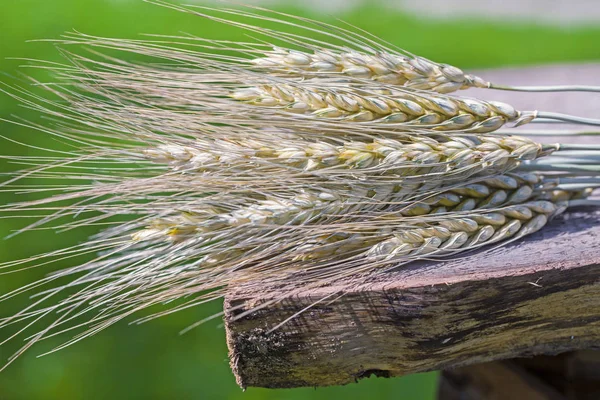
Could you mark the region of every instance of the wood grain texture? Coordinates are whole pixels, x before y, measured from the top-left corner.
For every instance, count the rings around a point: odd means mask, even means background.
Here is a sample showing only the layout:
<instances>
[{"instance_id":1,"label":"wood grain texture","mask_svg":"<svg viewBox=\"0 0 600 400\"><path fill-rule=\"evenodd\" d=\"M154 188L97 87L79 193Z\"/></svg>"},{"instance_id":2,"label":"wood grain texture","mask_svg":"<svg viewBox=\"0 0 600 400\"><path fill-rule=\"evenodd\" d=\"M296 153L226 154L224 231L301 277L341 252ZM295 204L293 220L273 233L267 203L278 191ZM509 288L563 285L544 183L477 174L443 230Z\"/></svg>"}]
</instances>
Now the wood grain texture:
<instances>
[{"instance_id":1,"label":"wood grain texture","mask_svg":"<svg viewBox=\"0 0 600 400\"><path fill-rule=\"evenodd\" d=\"M592 209L575 209L559 217L535 234L503 247L476 252L460 259L441 262L419 262L410 264L390 273L358 276L326 287L295 292L291 297L279 303L268 304L269 300L283 295L279 289L254 284L230 290L225 300L225 321L232 368L240 386L277 387L321 386L346 384L373 375L389 377L539 354L552 355L572 350L600 348L600 211ZM296 317L274 330L281 322L299 313ZM589 136L583 139L597 143L599 139ZM484 76L492 79L493 73Z\"/></svg>"}]
</instances>

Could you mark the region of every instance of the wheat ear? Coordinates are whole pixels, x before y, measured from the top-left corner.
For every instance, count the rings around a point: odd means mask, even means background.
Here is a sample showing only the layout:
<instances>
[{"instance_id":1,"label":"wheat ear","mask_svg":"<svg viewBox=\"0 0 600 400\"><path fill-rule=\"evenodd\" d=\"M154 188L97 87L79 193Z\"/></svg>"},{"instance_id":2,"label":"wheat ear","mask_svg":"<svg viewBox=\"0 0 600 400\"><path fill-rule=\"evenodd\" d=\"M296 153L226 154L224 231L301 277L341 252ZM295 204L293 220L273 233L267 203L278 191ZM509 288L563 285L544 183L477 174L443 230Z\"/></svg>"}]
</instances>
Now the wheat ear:
<instances>
[{"instance_id":1,"label":"wheat ear","mask_svg":"<svg viewBox=\"0 0 600 400\"><path fill-rule=\"evenodd\" d=\"M357 90L332 88L319 90L304 86L280 84L281 85L264 85L257 87L238 90L231 94L234 99L264 107L275 107L292 113L309 114L316 118L327 118L346 121L388 123L400 127L434 128L438 130L462 130L475 133L491 132L500 128L508 121L514 121L518 126L535 118L535 113L520 113L510 106L503 103L437 96L423 93L413 93L407 92L390 95L362 92Z\"/></svg>"},{"instance_id":2,"label":"wheat ear","mask_svg":"<svg viewBox=\"0 0 600 400\"><path fill-rule=\"evenodd\" d=\"M125 49L181 62L201 64L205 61L221 60L233 65L253 66L263 73L269 73L300 80L315 78L348 78L347 83L370 81L407 88L415 88L442 93L448 93L472 87L531 92L576 91L600 92L600 87L587 85L513 86L493 83L448 64L435 62L402 49L371 34L354 27L347 28L261 8L245 7L259 12L197 6L180 6L158 0L145 0L148 2L236 27L264 37L253 43L239 43L187 36L157 36L156 40L148 41L100 38L77 33L71 34L61 43L75 43L121 50ZM282 29L271 29L258 25L265 22L278 24ZM258 21L256 25L240 22L235 18L247 18ZM205 50L205 57L189 51L189 47ZM222 52L236 53L240 56L223 55ZM284 45L271 44L272 39ZM296 32L285 32L290 28ZM182 50L177 51L176 46L180 46Z\"/></svg>"},{"instance_id":3,"label":"wheat ear","mask_svg":"<svg viewBox=\"0 0 600 400\"><path fill-rule=\"evenodd\" d=\"M425 227L394 233L392 237L373 246L367 253L367 257L374 260L407 259L423 256L442 256L452 254L490 244L511 238L516 239L540 230L550 219L565 210L566 206L542 200L526 202L522 204L505 207L491 212L484 212L462 215L458 218L441 219L433 222Z\"/></svg>"},{"instance_id":4,"label":"wheat ear","mask_svg":"<svg viewBox=\"0 0 600 400\"><path fill-rule=\"evenodd\" d=\"M408 176L422 176L437 179L446 174L463 174L462 178L485 171L490 174L515 169L521 162L548 156L561 145L542 145L524 137L516 136L470 136L435 139L431 137L415 136L403 140L385 139L376 139L372 141L346 141L339 143L332 143L320 140L310 141L286 132L286 136L277 141L268 141L263 139L200 141L179 145L175 144L163 145L143 150L144 157L157 163L167 163L176 171L188 172L211 171L216 174L223 167L243 170L250 162L269 167L272 172L287 170L294 172L302 171L321 176L365 173L374 176L392 175L396 181ZM427 168L438 176L429 176Z\"/></svg>"},{"instance_id":5,"label":"wheat ear","mask_svg":"<svg viewBox=\"0 0 600 400\"><path fill-rule=\"evenodd\" d=\"M177 242L200 235L205 239L213 235L220 235L219 230L243 228L247 225L253 225L265 229L275 229L279 226L292 225L318 225L329 221L335 224L346 223L378 215L385 216L386 220L402 217L411 217L453 213L496 208L514 204L520 204L559 184L553 180L544 183L542 175L526 173L510 174L473 179L473 183L449 185L427 185L428 192L418 193L419 187L395 185L395 189L378 192L372 189L358 197L356 190L349 189L343 196L340 191L316 192L306 191L289 199L283 198L275 198L257 201L253 204L223 213L218 207L190 209L184 213L154 220L144 229L133 234L133 239L137 241L162 237L167 240Z\"/></svg>"},{"instance_id":6,"label":"wheat ear","mask_svg":"<svg viewBox=\"0 0 600 400\"><path fill-rule=\"evenodd\" d=\"M361 80L367 79L388 85L397 85L416 89L429 90L441 93L450 93L458 90L472 87L487 88L490 84L477 76L466 74L458 68L445 64L438 64L421 57L411 57L403 55L381 52L373 54L367 54L356 51L338 53L324 49L316 51L312 54L305 52L276 47L272 51L266 52L265 56L253 59L252 63L258 67L271 73L278 73L288 76L322 78L327 76L338 77L342 75Z\"/></svg>"},{"instance_id":7,"label":"wheat ear","mask_svg":"<svg viewBox=\"0 0 600 400\"><path fill-rule=\"evenodd\" d=\"M584 85L540 86L513 86L496 84L474 75L466 73L454 66L435 62L413 54L360 29L346 24L347 28L323 22L257 7L245 6L248 10L175 5L159 0L146 0L155 4L215 21L251 32L252 36L259 35L266 38L256 43L246 43L236 48L234 43L186 37L167 37L171 42L176 39L209 49L219 49L237 52L245 56L255 56L249 60L244 57L227 57L231 62L240 64L249 62L264 72L278 74L288 77L295 76L300 79L330 77L336 78L347 77L351 81L364 80L447 93L470 87L532 92L565 91L579 91L600 92L600 87ZM283 29L268 28L259 25L264 22L274 23ZM254 20L257 24L246 23L235 20L239 18ZM283 46L269 44L270 39L282 42ZM287 32L290 28L295 31Z\"/></svg>"},{"instance_id":8,"label":"wheat ear","mask_svg":"<svg viewBox=\"0 0 600 400\"><path fill-rule=\"evenodd\" d=\"M475 75L467 74L460 69L451 65L436 63L422 57L383 52L366 53L357 51L337 52L327 49L316 50L312 53L278 47L273 47L272 51L265 51L264 55L250 60L253 64L266 72L283 76L301 79L310 79L331 77L338 79L343 76L350 78L348 83L357 83L369 80L384 84L431 91L444 94L470 88L485 88L510 91L533 92L562 92L566 91L585 92L600 92L600 86L584 85L515 86L495 84Z\"/></svg>"},{"instance_id":9,"label":"wheat ear","mask_svg":"<svg viewBox=\"0 0 600 400\"><path fill-rule=\"evenodd\" d=\"M580 189L569 191L552 189L555 185L542 184L543 178L535 175L528 178L529 183L522 181L510 200L502 196L504 202L493 203L482 201L472 184L459 189L462 194L463 204L470 202L472 207L464 208L459 205L453 209L449 207L441 210L429 209L425 212L411 215L403 212L392 211L370 218L367 227L359 229L351 225L346 228L338 227L328 236L321 239L314 239L311 243L301 246L294 260L305 262L309 260L326 265L329 261L335 265L341 256L344 267L350 269L355 267L362 271L382 265L393 267L425 257L430 258L442 257L512 238L514 240L539 230L552 218L558 215L571 205L594 204L586 198L593 192L589 189Z\"/></svg>"},{"instance_id":10,"label":"wheat ear","mask_svg":"<svg viewBox=\"0 0 600 400\"><path fill-rule=\"evenodd\" d=\"M488 102L474 99L444 96L423 92L413 92L406 90L389 94L364 89L332 87L317 89L308 85L272 84L235 90L231 95L234 99L258 106L280 110L296 114L305 114L316 119L331 119L337 122L342 121L382 124L387 124L397 129L432 129L440 131L462 131L472 133L484 133L496 131L508 122L513 122L516 127L530 122L537 118L544 118L567 122L597 125L600 121L554 113L534 111L518 111L508 104L492 101Z\"/></svg>"}]
</instances>

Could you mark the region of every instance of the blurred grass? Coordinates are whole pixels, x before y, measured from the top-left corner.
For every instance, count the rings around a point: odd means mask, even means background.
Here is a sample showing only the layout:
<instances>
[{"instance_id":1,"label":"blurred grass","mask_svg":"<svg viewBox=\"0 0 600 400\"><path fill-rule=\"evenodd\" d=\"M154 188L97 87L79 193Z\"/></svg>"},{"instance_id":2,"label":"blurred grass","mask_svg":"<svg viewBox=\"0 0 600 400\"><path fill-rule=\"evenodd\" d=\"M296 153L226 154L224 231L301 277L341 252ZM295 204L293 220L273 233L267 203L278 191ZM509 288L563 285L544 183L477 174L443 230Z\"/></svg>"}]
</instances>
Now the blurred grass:
<instances>
[{"instance_id":1,"label":"blurred grass","mask_svg":"<svg viewBox=\"0 0 600 400\"><path fill-rule=\"evenodd\" d=\"M236 386L228 365L223 328L213 321L181 337L176 333L188 324L220 310L220 304L213 304L206 307L190 310L143 325L131 327L122 322L92 338L49 356L37 360L36 355L61 342L52 338L44 345L35 347L0 375L0 400L73 399L327 399L389 398L430 399L434 396L435 374L423 374L393 379L371 378L356 385L334 388L279 390L249 389L245 394ZM562 28L472 20L458 21L432 21L416 18L394 11L366 7L338 16L347 21L412 52L465 69L569 61L600 60L600 27ZM141 33L176 34L180 32L225 39L242 39L242 33L234 29L209 23L204 20L133 0L19 0L3 4L0 22L2 29L0 52L1 57L30 58L61 61L52 44L43 42L25 43L32 39L58 38L61 33L75 29L85 33L103 36L136 37ZM95 229L86 229L75 232L31 232L13 239L0 241L0 262L17 259L80 242ZM8 123L0 123L0 135L40 146L55 146L47 136ZM48 271L41 269L0 276L0 294L40 277ZM0 120L14 114L29 120L36 120L38 116L20 107L6 95L0 95ZM0 81L18 83L21 61L0 59ZM0 317L4 317L24 306L28 300L23 296L7 303L0 303ZM4 154L27 154L29 149L0 139L0 151ZM23 226L24 221L0 219L0 235L4 236L13 230ZM12 342L0 348L0 359L5 360L20 344ZM315 15L286 6L285 11L331 21L332 17ZM11 193L0 193L0 205L17 200ZM15 167L0 158L0 172L14 171ZM27 74L37 78L45 78L43 71L25 70ZM0 331L0 342L8 333ZM67 267L66 262L56 267Z\"/></svg>"}]
</instances>

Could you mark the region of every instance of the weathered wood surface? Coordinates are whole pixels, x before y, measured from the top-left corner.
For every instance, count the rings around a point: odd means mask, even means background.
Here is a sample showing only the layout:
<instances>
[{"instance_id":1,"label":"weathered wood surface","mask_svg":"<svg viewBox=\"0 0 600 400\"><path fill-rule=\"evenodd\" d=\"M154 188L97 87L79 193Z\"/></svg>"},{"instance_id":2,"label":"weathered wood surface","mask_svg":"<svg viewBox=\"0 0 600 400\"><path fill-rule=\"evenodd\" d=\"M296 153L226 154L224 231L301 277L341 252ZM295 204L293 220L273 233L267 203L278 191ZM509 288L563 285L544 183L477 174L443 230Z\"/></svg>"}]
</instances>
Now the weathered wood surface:
<instances>
[{"instance_id":1,"label":"weathered wood surface","mask_svg":"<svg viewBox=\"0 0 600 400\"><path fill-rule=\"evenodd\" d=\"M508 246L476 253L453 261L413 263L386 275L361 276L326 287L299 292L288 299L240 317L244 313L281 294L274 288L262 287L258 292L255 285L237 288L227 295L225 303L225 320L232 367L240 386L279 387L318 386L346 384L371 375L394 376L538 354L554 354L577 349L600 348L600 211L578 209L559 217L539 232ZM345 294L335 301L317 303L273 332L269 331L281 322L328 295L340 292Z\"/></svg>"},{"instance_id":2,"label":"weathered wood surface","mask_svg":"<svg viewBox=\"0 0 600 400\"><path fill-rule=\"evenodd\" d=\"M240 289L226 298L226 324L233 368L241 386L282 387L340 385L371 375L394 376L535 354L556 354L568 350L600 347L600 212L574 212L555 220L543 230L520 242L495 250L476 254L460 260L440 263L416 263L370 282L360 277L336 286L312 290L235 320L235 316L279 293L275 291L260 293ZM327 295L341 290L346 294L332 303L315 305L273 332L267 333L277 324Z\"/></svg>"}]
</instances>

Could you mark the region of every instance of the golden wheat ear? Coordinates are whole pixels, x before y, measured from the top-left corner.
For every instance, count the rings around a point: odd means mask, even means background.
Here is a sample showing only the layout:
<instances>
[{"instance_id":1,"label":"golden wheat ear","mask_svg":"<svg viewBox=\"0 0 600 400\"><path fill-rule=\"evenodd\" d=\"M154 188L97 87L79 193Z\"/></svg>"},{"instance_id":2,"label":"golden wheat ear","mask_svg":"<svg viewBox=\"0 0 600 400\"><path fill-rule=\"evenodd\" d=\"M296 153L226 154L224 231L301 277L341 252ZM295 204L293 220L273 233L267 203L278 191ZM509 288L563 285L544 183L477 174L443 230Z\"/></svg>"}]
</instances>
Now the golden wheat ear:
<instances>
[{"instance_id":1,"label":"golden wheat ear","mask_svg":"<svg viewBox=\"0 0 600 400\"><path fill-rule=\"evenodd\" d=\"M456 66L435 62L407 51L364 30L341 21L337 25L254 6L244 5L234 9L224 7L216 8L195 5L181 6L159 0L144 0L149 3L200 16L221 23L237 27L267 38L259 45L252 46L246 43L238 49L246 54L257 54L250 62L263 72L302 79L330 77L369 80L385 84L427 90L439 93L449 93L468 88L485 88L501 90L529 92L562 92L567 91L600 92L600 86L583 85L514 86L489 82L478 76L466 73ZM269 45L269 38L286 44L292 48L279 45ZM259 24L277 24L279 29L263 27ZM231 50L230 43L221 42L220 47ZM250 23L242 20L255 21Z\"/></svg>"},{"instance_id":2,"label":"golden wheat ear","mask_svg":"<svg viewBox=\"0 0 600 400\"><path fill-rule=\"evenodd\" d=\"M300 79L333 78L347 77L349 81L358 80L371 80L389 85L432 91L443 94L471 88L484 88L509 91L532 92L600 92L600 87L591 85L510 86L489 82L478 76L464 73L461 69L447 64L440 64L418 56L411 57L404 55L372 50L374 54L363 52L336 52L329 49L317 49L313 53L275 47L262 56L253 59L252 63L259 68L275 75Z\"/></svg>"}]
</instances>

